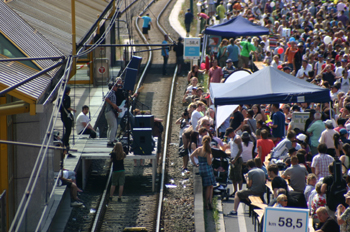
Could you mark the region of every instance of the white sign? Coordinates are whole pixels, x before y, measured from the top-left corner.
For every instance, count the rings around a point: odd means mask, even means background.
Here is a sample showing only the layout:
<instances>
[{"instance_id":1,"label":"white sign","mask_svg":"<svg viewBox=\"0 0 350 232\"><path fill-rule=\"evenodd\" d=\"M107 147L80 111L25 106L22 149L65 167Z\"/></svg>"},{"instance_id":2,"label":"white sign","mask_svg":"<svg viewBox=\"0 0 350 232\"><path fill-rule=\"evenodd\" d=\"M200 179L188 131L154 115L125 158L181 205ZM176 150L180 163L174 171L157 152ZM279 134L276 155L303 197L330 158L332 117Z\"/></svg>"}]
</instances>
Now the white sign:
<instances>
[{"instance_id":1,"label":"white sign","mask_svg":"<svg viewBox=\"0 0 350 232\"><path fill-rule=\"evenodd\" d=\"M184 59L200 59L200 38L184 38Z\"/></svg>"},{"instance_id":2,"label":"white sign","mask_svg":"<svg viewBox=\"0 0 350 232\"><path fill-rule=\"evenodd\" d=\"M310 113L308 112L293 112L292 117L292 129L298 128L303 131L304 131L305 127L306 120L309 118Z\"/></svg>"},{"instance_id":3,"label":"white sign","mask_svg":"<svg viewBox=\"0 0 350 232\"><path fill-rule=\"evenodd\" d=\"M263 232L306 232L308 231L309 215L309 211L306 209L293 208L277 207L266 207L264 217Z\"/></svg>"}]
</instances>

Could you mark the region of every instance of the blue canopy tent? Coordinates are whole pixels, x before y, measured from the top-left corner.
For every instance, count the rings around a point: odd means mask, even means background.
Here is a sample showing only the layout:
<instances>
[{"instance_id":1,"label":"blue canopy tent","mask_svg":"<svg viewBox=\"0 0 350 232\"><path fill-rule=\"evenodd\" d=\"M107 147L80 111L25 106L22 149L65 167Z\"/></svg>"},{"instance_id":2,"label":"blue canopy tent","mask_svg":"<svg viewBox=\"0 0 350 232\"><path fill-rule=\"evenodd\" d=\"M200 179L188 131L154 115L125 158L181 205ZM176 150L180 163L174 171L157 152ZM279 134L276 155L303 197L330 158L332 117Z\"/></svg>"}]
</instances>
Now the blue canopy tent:
<instances>
[{"instance_id":1,"label":"blue canopy tent","mask_svg":"<svg viewBox=\"0 0 350 232\"><path fill-rule=\"evenodd\" d=\"M234 18L224 23L223 23L206 28L204 32L205 35L204 38L202 50L201 62L203 61L205 53L206 48L209 35L213 35L225 37L230 38L230 37L247 36L252 36L265 35L269 34L269 29L262 26L260 26L251 22L247 19L241 16L238 16Z\"/></svg>"},{"instance_id":2,"label":"blue canopy tent","mask_svg":"<svg viewBox=\"0 0 350 232\"><path fill-rule=\"evenodd\" d=\"M241 16L238 16L234 18L224 23L223 23L206 28L204 33L209 35L213 35L229 37L246 36L252 36L265 35L269 34L269 29L262 26L257 25L251 22L247 19Z\"/></svg>"},{"instance_id":3,"label":"blue canopy tent","mask_svg":"<svg viewBox=\"0 0 350 232\"><path fill-rule=\"evenodd\" d=\"M307 82L289 74L283 72L271 67L265 67L265 68L243 78L239 78L235 81L230 83L214 83L210 84L210 96L215 106L241 104L259 104L282 103L317 102L331 102L330 97L329 90Z\"/></svg>"}]
</instances>

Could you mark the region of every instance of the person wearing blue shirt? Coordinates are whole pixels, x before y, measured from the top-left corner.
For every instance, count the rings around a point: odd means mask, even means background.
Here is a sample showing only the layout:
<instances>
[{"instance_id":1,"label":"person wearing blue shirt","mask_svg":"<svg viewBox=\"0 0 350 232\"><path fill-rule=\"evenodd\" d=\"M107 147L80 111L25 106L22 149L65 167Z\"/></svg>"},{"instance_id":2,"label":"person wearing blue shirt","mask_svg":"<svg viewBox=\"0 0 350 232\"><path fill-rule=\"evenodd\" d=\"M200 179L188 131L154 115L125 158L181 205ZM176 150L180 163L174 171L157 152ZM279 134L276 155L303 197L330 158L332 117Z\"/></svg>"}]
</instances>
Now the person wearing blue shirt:
<instances>
[{"instance_id":1,"label":"person wearing blue shirt","mask_svg":"<svg viewBox=\"0 0 350 232\"><path fill-rule=\"evenodd\" d=\"M169 56L169 46L163 46L162 49L162 55L164 60L163 65L163 75L167 75L166 68L167 68L167 64ZM162 44L169 44L167 43L168 39L168 35L164 35L164 41L163 39Z\"/></svg>"},{"instance_id":2,"label":"person wearing blue shirt","mask_svg":"<svg viewBox=\"0 0 350 232\"><path fill-rule=\"evenodd\" d=\"M283 113L279 110L279 104L271 104L271 109L273 113L272 118L273 125L272 126L272 134L274 138L274 142L276 146L280 141L281 141L284 136L285 132L285 117Z\"/></svg>"},{"instance_id":3,"label":"person wearing blue shirt","mask_svg":"<svg viewBox=\"0 0 350 232\"><path fill-rule=\"evenodd\" d=\"M150 40L148 33L149 29L150 31L150 26L152 25L152 21L151 18L150 18L148 13L147 12L146 16L137 16L141 19L143 19L142 33L145 35L146 39Z\"/></svg>"},{"instance_id":4,"label":"person wearing blue shirt","mask_svg":"<svg viewBox=\"0 0 350 232\"><path fill-rule=\"evenodd\" d=\"M229 41L230 43L231 44L227 46L228 55L228 59L231 59L233 63L235 68L238 68L239 54L239 49L237 45L236 46L235 41L232 37Z\"/></svg>"}]
</instances>

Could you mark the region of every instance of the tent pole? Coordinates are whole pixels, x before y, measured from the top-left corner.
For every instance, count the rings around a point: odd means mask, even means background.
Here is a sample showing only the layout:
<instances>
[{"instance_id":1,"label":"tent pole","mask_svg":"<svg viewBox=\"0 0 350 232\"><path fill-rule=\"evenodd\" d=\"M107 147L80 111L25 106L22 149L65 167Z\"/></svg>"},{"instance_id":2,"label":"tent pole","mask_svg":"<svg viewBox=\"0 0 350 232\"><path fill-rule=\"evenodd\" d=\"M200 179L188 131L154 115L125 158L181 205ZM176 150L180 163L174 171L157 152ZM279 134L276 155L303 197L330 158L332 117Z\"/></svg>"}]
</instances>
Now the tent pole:
<instances>
[{"instance_id":1,"label":"tent pole","mask_svg":"<svg viewBox=\"0 0 350 232\"><path fill-rule=\"evenodd\" d=\"M329 102L329 111L330 119L332 119L331 108L331 102Z\"/></svg>"}]
</instances>

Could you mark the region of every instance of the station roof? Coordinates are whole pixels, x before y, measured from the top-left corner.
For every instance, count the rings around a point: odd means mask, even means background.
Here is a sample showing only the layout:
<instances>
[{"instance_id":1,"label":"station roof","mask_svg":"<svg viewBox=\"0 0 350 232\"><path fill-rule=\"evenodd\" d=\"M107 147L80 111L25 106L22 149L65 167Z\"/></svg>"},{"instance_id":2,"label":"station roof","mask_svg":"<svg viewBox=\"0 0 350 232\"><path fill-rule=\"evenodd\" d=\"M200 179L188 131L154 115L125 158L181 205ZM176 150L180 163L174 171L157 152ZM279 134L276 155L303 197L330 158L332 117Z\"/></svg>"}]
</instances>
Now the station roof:
<instances>
[{"instance_id":1,"label":"station roof","mask_svg":"<svg viewBox=\"0 0 350 232\"><path fill-rule=\"evenodd\" d=\"M67 55L71 54L72 49L71 22L71 0L26 0L24 1L0 1L0 59L4 58L25 57L53 57ZM48 60L38 60L34 61L6 62L0 62L0 91L17 83L18 83L44 69L53 65L58 61ZM86 34L109 3L102 0L76 0L76 41L80 41ZM43 75L8 93L9 94L30 103L37 102L41 96L45 93L55 75L59 69L59 67Z\"/></svg>"},{"instance_id":2,"label":"station roof","mask_svg":"<svg viewBox=\"0 0 350 232\"><path fill-rule=\"evenodd\" d=\"M67 55L71 53L72 48L71 41L71 0L37 0L31 1L28 0L24 1L8 1L6 4L17 13L34 28L44 36L64 54ZM101 0L76 0L76 41L82 39L106 7L109 2Z\"/></svg>"},{"instance_id":3,"label":"station roof","mask_svg":"<svg viewBox=\"0 0 350 232\"><path fill-rule=\"evenodd\" d=\"M35 69L31 68L20 62L11 62L5 63L1 62L0 65L0 90L2 90L21 82L31 76L39 72ZM17 98L29 103L35 103L41 96L45 91L47 87L50 83L52 78L49 75L45 74L37 78L22 85L9 93L11 95ZM6 57L0 55L1 60Z\"/></svg>"}]
</instances>

